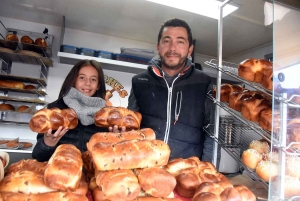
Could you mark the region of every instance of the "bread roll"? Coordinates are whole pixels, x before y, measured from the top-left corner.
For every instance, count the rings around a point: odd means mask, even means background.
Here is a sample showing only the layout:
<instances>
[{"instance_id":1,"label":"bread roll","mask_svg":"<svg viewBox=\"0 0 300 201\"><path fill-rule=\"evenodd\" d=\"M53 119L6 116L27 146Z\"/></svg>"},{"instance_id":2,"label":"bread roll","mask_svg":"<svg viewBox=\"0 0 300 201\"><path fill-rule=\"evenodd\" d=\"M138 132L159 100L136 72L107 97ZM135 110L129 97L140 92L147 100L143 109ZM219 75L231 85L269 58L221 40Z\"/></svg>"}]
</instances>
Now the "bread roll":
<instances>
[{"instance_id":1,"label":"bread roll","mask_svg":"<svg viewBox=\"0 0 300 201\"><path fill-rule=\"evenodd\" d=\"M54 189L66 191L68 188L73 190L77 188L80 182L82 175L82 168L83 164L81 156L81 152L74 145L68 144L63 144L58 146L53 154L49 160L47 168L45 169L44 178L45 183L50 187Z\"/></svg>"},{"instance_id":2,"label":"bread roll","mask_svg":"<svg viewBox=\"0 0 300 201\"><path fill-rule=\"evenodd\" d=\"M229 102L229 95L232 93L237 92L241 92L245 89L239 85L233 85L225 83L221 85L220 96L220 101L223 102ZM213 93L213 97L217 98L216 97L216 88L214 88Z\"/></svg>"},{"instance_id":3,"label":"bread roll","mask_svg":"<svg viewBox=\"0 0 300 201\"><path fill-rule=\"evenodd\" d=\"M107 170L122 169L147 168L145 167L157 167L161 166L166 165L169 159L170 153L170 149L168 145L162 141L158 140L133 140L129 141L124 141L116 143L110 144L105 144L99 143L93 146L91 153L95 166L96 170L103 171Z\"/></svg>"},{"instance_id":4,"label":"bread roll","mask_svg":"<svg viewBox=\"0 0 300 201\"><path fill-rule=\"evenodd\" d=\"M45 39L41 38L37 38L35 41L35 44L39 46L47 47L47 43Z\"/></svg>"},{"instance_id":5,"label":"bread roll","mask_svg":"<svg viewBox=\"0 0 300 201\"><path fill-rule=\"evenodd\" d=\"M266 60L262 59L257 60L259 59L249 58L251 59L247 59L240 63L238 67L238 75L247 80L260 83L262 81L263 73L264 70L269 68L272 67L272 63Z\"/></svg>"},{"instance_id":6,"label":"bread roll","mask_svg":"<svg viewBox=\"0 0 300 201\"><path fill-rule=\"evenodd\" d=\"M70 108L61 110L57 108L53 108L49 109L42 109L35 113L31 119L29 123L29 125L30 129L34 132L42 133L46 133L50 128L53 130L57 130L60 126L67 127L70 129L74 129L78 124L78 118L76 112L72 109Z\"/></svg>"},{"instance_id":7,"label":"bread roll","mask_svg":"<svg viewBox=\"0 0 300 201\"><path fill-rule=\"evenodd\" d=\"M241 196L243 201L255 201L257 200L255 195L245 186L241 185L234 185L234 189L236 189L239 193Z\"/></svg>"},{"instance_id":8,"label":"bread roll","mask_svg":"<svg viewBox=\"0 0 300 201\"><path fill-rule=\"evenodd\" d=\"M23 112L28 109L29 109L29 107L25 105L21 105L23 106L18 107L17 111L19 112Z\"/></svg>"},{"instance_id":9,"label":"bread roll","mask_svg":"<svg viewBox=\"0 0 300 201\"><path fill-rule=\"evenodd\" d=\"M120 201L131 200L135 199L139 194L140 192L140 186L137 178L132 171L133 170L123 170L119 169L121 170L102 171L104 172L96 171L95 175L97 184L103 192L103 193L108 200L116 200Z\"/></svg>"},{"instance_id":10,"label":"bread roll","mask_svg":"<svg viewBox=\"0 0 300 201\"><path fill-rule=\"evenodd\" d=\"M248 167L252 169L255 169L257 165L262 159L262 155L255 150L253 149L249 149L245 150L242 154L242 162Z\"/></svg>"},{"instance_id":11,"label":"bread roll","mask_svg":"<svg viewBox=\"0 0 300 201\"><path fill-rule=\"evenodd\" d=\"M12 105L4 103L1 103L0 106L0 110L5 111L15 111L15 107Z\"/></svg>"},{"instance_id":12,"label":"bread roll","mask_svg":"<svg viewBox=\"0 0 300 201\"><path fill-rule=\"evenodd\" d=\"M263 140L254 140L250 143L249 148L249 149L253 149L257 151L258 153L262 154L270 152L270 147L267 141Z\"/></svg>"},{"instance_id":13,"label":"bread roll","mask_svg":"<svg viewBox=\"0 0 300 201\"><path fill-rule=\"evenodd\" d=\"M140 173L138 176L138 181L141 187L147 194L152 196L155 197L166 197L171 193L172 193L176 185L176 180L174 176L172 174L161 168L154 167L152 168L144 168Z\"/></svg>"},{"instance_id":14,"label":"bread roll","mask_svg":"<svg viewBox=\"0 0 300 201\"><path fill-rule=\"evenodd\" d=\"M270 102L264 99L249 98L249 99L244 100L241 107L241 113L244 118L254 122L258 122L259 113L263 110L269 107L270 107Z\"/></svg>"},{"instance_id":15,"label":"bread roll","mask_svg":"<svg viewBox=\"0 0 300 201\"><path fill-rule=\"evenodd\" d=\"M186 169L193 170L195 167L195 169L199 169L200 167L200 163L201 163L198 157L190 157L186 159L181 158L171 159L173 160L169 161L166 167L166 170L176 177L178 174L182 173L182 170ZM193 169L190 169L191 168Z\"/></svg>"},{"instance_id":16,"label":"bread roll","mask_svg":"<svg viewBox=\"0 0 300 201\"><path fill-rule=\"evenodd\" d=\"M25 89L29 90L33 90L38 89L33 85L27 85L26 84Z\"/></svg>"},{"instance_id":17,"label":"bread roll","mask_svg":"<svg viewBox=\"0 0 300 201\"><path fill-rule=\"evenodd\" d=\"M127 108L119 107L105 107L101 109L95 114L94 120L95 118L95 125L101 127L108 127L116 125L120 128L124 126L128 129L139 129L142 117L140 113L129 110Z\"/></svg>"},{"instance_id":18,"label":"bread roll","mask_svg":"<svg viewBox=\"0 0 300 201\"><path fill-rule=\"evenodd\" d=\"M47 164L47 162L38 162L37 160L33 159L29 159L25 160L23 159L19 161L10 165L7 170L6 172L6 176L8 176L17 172L22 171L26 171L33 172L37 175L39 175L44 176L44 172Z\"/></svg>"},{"instance_id":19,"label":"bread roll","mask_svg":"<svg viewBox=\"0 0 300 201\"><path fill-rule=\"evenodd\" d=\"M18 42L19 40L17 35L13 34L7 34L6 36L6 40L11 41L13 41Z\"/></svg>"},{"instance_id":20,"label":"bread roll","mask_svg":"<svg viewBox=\"0 0 300 201\"><path fill-rule=\"evenodd\" d=\"M3 87L17 89L24 89L25 87L25 86L22 82L16 81L10 81L4 80L0 80L0 87Z\"/></svg>"},{"instance_id":21,"label":"bread roll","mask_svg":"<svg viewBox=\"0 0 300 201\"><path fill-rule=\"evenodd\" d=\"M103 132L95 133L91 138L87 144L88 150L91 151L93 146L98 143L100 142L105 143L114 143L126 140L132 140L136 139L143 140L155 140L156 138L155 133L152 129L148 128L143 128L145 129L137 130L133 130L125 132L118 133L108 132Z\"/></svg>"},{"instance_id":22,"label":"bread roll","mask_svg":"<svg viewBox=\"0 0 300 201\"><path fill-rule=\"evenodd\" d=\"M257 166L255 170L258 176L263 179L263 180L267 182L272 181L274 181L278 175L278 165L269 161L260 161Z\"/></svg>"},{"instance_id":23,"label":"bread roll","mask_svg":"<svg viewBox=\"0 0 300 201\"><path fill-rule=\"evenodd\" d=\"M23 43L30 44L34 44L34 41L28 36L22 36L20 42Z\"/></svg>"}]
</instances>

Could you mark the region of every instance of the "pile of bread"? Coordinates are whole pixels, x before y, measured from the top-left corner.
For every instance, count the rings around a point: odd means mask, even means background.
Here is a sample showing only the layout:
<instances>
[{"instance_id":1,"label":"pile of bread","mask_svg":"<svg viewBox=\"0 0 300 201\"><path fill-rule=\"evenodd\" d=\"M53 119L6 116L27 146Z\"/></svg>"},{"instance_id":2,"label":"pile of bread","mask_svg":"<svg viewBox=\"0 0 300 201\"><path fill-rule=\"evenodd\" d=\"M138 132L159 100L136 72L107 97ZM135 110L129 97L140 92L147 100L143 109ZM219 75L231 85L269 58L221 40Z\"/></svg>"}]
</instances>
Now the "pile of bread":
<instances>
[{"instance_id":1,"label":"pile of bread","mask_svg":"<svg viewBox=\"0 0 300 201\"><path fill-rule=\"evenodd\" d=\"M271 103L272 101L271 97L263 93L256 91L252 91L245 89L239 85L233 85L225 83L221 85L220 97L220 101L228 103L229 107L241 113L242 116L246 119L257 123L264 129L271 131L272 127L272 107ZM214 98L216 95L216 89L214 89L213 94Z\"/></svg>"},{"instance_id":2,"label":"pile of bread","mask_svg":"<svg viewBox=\"0 0 300 201\"><path fill-rule=\"evenodd\" d=\"M45 39L43 38L36 38L35 41L28 36L27 37L26 35L21 37L20 42L26 44L33 44L39 46L47 47L47 43ZM19 42L19 39L17 35L12 33L9 33L8 35L7 33L6 40L10 41Z\"/></svg>"},{"instance_id":3,"label":"pile of bread","mask_svg":"<svg viewBox=\"0 0 300 201\"><path fill-rule=\"evenodd\" d=\"M0 200L7 201L32 201L49 200L72 201L88 201L86 194L88 190L88 186L82 173L82 160L81 153L74 145L60 145L56 150L48 162L38 162L32 159L26 160L22 160L9 166L5 174L5 176L0 182Z\"/></svg>"},{"instance_id":4,"label":"pile of bread","mask_svg":"<svg viewBox=\"0 0 300 201\"><path fill-rule=\"evenodd\" d=\"M255 140L250 143L249 149L244 151L241 158L243 163L248 167L254 170L260 178L266 182L272 181L278 187L279 183L278 178L279 171L278 166L279 162L279 153L275 151L270 152L270 147L268 142L264 140ZM284 186L285 186L285 197L288 198L300 195L300 169L298 168L300 165L300 157L296 156L286 155L285 167L286 167Z\"/></svg>"},{"instance_id":5,"label":"pile of bread","mask_svg":"<svg viewBox=\"0 0 300 201\"><path fill-rule=\"evenodd\" d=\"M253 82L260 83L265 88L271 90L273 89L273 67L272 63L264 59L259 59L249 58L240 63L238 67L238 75L246 80Z\"/></svg>"}]
</instances>

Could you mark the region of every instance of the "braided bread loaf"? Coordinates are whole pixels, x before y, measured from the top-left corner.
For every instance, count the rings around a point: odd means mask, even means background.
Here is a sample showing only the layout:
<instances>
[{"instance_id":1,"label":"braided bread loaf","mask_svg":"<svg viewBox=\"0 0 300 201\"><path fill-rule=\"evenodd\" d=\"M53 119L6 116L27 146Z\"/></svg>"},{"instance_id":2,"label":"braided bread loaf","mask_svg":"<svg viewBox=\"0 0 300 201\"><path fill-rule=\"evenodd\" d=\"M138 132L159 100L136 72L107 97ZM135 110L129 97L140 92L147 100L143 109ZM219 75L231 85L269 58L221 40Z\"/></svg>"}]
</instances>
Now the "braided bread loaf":
<instances>
[{"instance_id":1,"label":"braided bread loaf","mask_svg":"<svg viewBox=\"0 0 300 201\"><path fill-rule=\"evenodd\" d=\"M46 133L49 129L57 130L60 126L67 127L70 129L74 129L78 124L78 118L76 112L72 109L70 108L61 110L57 108L46 109L46 108L40 110L34 114L30 121L29 125L30 129L34 132L42 133Z\"/></svg>"},{"instance_id":2,"label":"braided bread loaf","mask_svg":"<svg viewBox=\"0 0 300 201\"><path fill-rule=\"evenodd\" d=\"M96 126L103 127L108 127L116 125L120 128L124 126L128 129L139 129L142 117L140 113L129 110L127 108L119 107L104 107L97 112L94 117L95 123Z\"/></svg>"}]
</instances>

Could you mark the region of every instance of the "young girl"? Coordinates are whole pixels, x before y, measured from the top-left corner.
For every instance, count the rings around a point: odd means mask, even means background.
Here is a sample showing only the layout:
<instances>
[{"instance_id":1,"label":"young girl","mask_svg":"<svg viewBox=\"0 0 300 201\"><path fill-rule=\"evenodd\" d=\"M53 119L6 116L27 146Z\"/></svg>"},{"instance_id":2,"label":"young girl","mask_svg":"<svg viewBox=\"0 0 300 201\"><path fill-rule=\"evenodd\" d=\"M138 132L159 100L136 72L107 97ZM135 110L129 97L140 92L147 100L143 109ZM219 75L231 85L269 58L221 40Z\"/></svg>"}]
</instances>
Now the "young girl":
<instances>
[{"instance_id":1,"label":"young girl","mask_svg":"<svg viewBox=\"0 0 300 201\"><path fill-rule=\"evenodd\" d=\"M57 108L62 109L71 108L75 110L79 119L78 126L74 129L70 130L66 127L59 127L59 129L53 132L50 128L47 133L37 135L37 143L33 150L32 155L33 158L39 161L48 161L59 144L73 144L80 150L83 152L87 150L86 144L94 133L99 132L107 132L107 128L100 128L95 126L94 121L94 114L99 110L106 105L105 96L106 90L103 71L99 63L93 60L82 60L73 67L67 76L60 91L58 98L55 102L49 104L47 108Z\"/></svg>"}]
</instances>

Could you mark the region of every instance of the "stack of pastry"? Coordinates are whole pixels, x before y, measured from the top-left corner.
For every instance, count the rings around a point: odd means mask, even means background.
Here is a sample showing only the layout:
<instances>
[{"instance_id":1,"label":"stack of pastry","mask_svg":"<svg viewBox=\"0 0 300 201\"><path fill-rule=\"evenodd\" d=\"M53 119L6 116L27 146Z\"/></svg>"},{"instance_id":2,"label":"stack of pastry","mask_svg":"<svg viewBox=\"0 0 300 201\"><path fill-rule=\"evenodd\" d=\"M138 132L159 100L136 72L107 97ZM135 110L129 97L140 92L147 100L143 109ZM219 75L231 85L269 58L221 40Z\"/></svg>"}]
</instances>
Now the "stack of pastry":
<instances>
[{"instance_id":1,"label":"stack of pastry","mask_svg":"<svg viewBox=\"0 0 300 201\"><path fill-rule=\"evenodd\" d=\"M74 145L60 145L56 150L48 162L38 162L32 159L26 160L22 160L8 167L7 174L0 183L0 197L3 201L16 200L29 200L33 201L44 200L78 200L87 201L86 195L88 188L87 184L82 176L82 161L80 152Z\"/></svg>"},{"instance_id":2,"label":"stack of pastry","mask_svg":"<svg viewBox=\"0 0 300 201\"><path fill-rule=\"evenodd\" d=\"M273 86L273 67L272 63L264 59L257 59L251 58L243 61L239 64L238 69L238 75L245 79L246 80L254 82L260 83L267 89L272 90Z\"/></svg>"}]
</instances>

